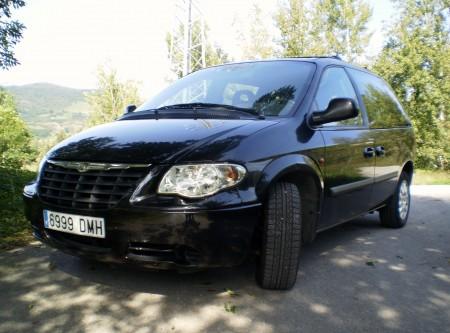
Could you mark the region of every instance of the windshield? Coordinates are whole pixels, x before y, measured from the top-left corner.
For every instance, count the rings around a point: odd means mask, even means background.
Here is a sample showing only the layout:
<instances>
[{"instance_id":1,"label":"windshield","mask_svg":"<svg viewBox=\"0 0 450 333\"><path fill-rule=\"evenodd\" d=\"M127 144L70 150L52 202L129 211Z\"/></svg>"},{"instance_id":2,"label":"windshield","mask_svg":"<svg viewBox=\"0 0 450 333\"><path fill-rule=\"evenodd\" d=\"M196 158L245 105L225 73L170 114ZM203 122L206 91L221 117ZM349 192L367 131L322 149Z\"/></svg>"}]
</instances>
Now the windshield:
<instances>
[{"instance_id":1,"label":"windshield","mask_svg":"<svg viewBox=\"0 0 450 333\"><path fill-rule=\"evenodd\" d=\"M156 109L166 106L190 103L204 103L228 105L238 108L248 108L268 116L280 116L289 114L296 102L302 99L316 66L312 63L297 61L267 61L265 62L258 62L231 64L199 70L180 79L149 100L137 109L135 112ZM228 112L233 112L231 107Z\"/></svg>"}]
</instances>

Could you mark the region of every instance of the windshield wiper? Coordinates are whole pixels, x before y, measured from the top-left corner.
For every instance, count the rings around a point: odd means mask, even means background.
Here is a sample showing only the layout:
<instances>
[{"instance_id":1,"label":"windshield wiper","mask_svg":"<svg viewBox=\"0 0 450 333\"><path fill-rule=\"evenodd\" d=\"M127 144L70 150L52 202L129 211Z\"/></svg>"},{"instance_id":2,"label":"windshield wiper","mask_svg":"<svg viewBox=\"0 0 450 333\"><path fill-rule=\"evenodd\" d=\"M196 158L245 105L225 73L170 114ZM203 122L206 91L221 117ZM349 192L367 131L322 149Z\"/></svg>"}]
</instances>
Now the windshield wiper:
<instances>
[{"instance_id":1,"label":"windshield wiper","mask_svg":"<svg viewBox=\"0 0 450 333\"><path fill-rule=\"evenodd\" d=\"M162 110L185 109L190 109L195 111L199 109L218 108L226 109L230 110L243 112L258 116L261 119L265 119L264 114L259 112L252 108L244 108L226 104L206 103L197 102L193 103L185 103L163 106L159 108L155 109L155 111Z\"/></svg>"}]
</instances>

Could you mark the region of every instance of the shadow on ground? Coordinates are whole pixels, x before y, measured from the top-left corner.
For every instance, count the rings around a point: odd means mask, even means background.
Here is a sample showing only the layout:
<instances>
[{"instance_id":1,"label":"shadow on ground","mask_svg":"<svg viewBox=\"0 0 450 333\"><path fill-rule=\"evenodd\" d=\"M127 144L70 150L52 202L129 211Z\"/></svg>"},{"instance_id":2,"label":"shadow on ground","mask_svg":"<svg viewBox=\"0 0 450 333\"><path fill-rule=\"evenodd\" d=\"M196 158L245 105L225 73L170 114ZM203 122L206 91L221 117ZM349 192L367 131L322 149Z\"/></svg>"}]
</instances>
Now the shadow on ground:
<instances>
[{"instance_id":1,"label":"shadow on ground","mask_svg":"<svg viewBox=\"0 0 450 333\"><path fill-rule=\"evenodd\" d=\"M172 272L151 272L99 264L90 264L37 244L0 254L0 332L243 332L307 332L414 331L441 332L450 326L450 186L435 190L428 187L416 187L411 218L407 227L401 230L384 229L379 226L377 214L370 215L320 234L314 243L304 248L297 285L293 290L286 292L264 291L255 286L252 261L235 269L217 269L191 274L180 274Z\"/></svg>"}]
</instances>

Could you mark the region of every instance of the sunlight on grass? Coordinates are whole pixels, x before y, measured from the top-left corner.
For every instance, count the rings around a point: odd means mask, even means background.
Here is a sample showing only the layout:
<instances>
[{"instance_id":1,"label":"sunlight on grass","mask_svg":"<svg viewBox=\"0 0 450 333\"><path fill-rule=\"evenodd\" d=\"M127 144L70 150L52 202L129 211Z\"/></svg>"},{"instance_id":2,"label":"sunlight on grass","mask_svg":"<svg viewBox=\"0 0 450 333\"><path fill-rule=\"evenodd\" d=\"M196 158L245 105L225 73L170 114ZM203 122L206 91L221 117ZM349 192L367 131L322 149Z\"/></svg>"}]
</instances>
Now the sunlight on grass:
<instances>
[{"instance_id":1,"label":"sunlight on grass","mask_svg":"<svg viewBox=\"0 0 450 333\"><path fill-rule=\"evenodd\" d=\"M450 185L450 171L446 170L416 170L414 174L413 181L413 185Z\"/></svg>"}]
</instances>

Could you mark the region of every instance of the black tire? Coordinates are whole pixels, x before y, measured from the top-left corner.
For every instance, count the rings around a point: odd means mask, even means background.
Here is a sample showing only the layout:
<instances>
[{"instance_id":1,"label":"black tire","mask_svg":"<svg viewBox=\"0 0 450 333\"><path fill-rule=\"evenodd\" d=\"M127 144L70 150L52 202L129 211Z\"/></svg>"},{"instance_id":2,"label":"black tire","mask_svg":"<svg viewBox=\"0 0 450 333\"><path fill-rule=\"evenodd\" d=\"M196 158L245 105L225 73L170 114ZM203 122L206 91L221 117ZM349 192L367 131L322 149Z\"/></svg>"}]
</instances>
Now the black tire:
<instances>
[{"instance_id":1,"label":"black tire","mask_svg":"<svg viewBox=\"0 0 450 333\"><path fill-rule=\"evenodd\" d=\"M281 182L274 185L269 192L268 199L265 208L262 235L262 243L260 256L256 274L256 278L261 287L267 289L271 289L284 290L292 288L296 282L301 245L302 241L301 234L301 207L300 194L296 185L289 183Z\"/></svg>"},{"instance_id":2,"label":"black tire","mask_svg":"<svg viewBox=\"0 0 450 333\"><path fill-rule=\"evenodd\" d=\"M381 225L386 227L393 228L399 228L404 227L407 222L409 214L410 208L410 202L411 198L410 193L410 178L406 173L402 173L399 179L395 192L388 200L385 207L381 208L379 212Z\"/></svg>"}]
</instances>

